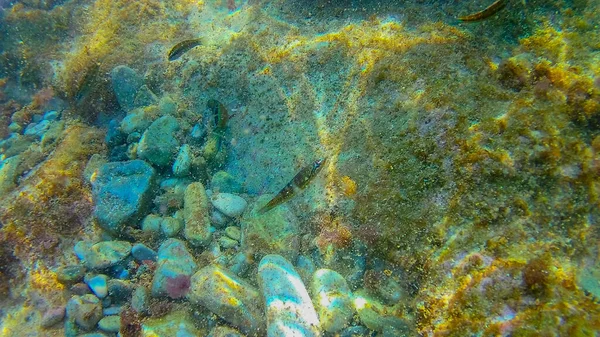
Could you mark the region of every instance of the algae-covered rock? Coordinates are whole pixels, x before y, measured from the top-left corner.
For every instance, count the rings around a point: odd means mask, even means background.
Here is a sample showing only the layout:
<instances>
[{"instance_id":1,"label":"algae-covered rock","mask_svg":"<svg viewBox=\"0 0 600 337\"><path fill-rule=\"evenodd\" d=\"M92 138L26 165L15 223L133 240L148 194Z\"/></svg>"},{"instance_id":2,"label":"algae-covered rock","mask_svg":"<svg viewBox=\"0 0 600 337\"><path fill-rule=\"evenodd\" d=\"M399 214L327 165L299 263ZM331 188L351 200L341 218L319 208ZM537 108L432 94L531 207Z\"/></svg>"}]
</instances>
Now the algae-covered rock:
<instances>
[{"instance_id":1,"label":"algae-covered rock","mask_svg":"<svg viewBox=\"0 0 600 337\"><path fill-rule=\"evenodd\" d=\"M187 186L184 196L184 236L193 246L200 246L208 244L211 238L209 212L208 196L207 196L203 185L198 181Z\"/></svg>"},{"instance_id":2,"label":"algae-covered rock","mask_svg":"<svg viewBox=\"0 0 600 337\"><path fill-rule=\"evenodd\" d=\"M142 322L142 331L141 336L164 337L185 337L202 336L206 335L206 332L203 333L195 326L193 317L185 310L180 310L168 314L163 317L147 319Z\"/></svg>"},{"instance_id":3,"label":"algae-covered rock","mask_svg":"<svg viewBox=\"0 0 600 337\"><path fill-rule=\"evenodd\" d=\"M267 327L267 333L268 337L281 336L286 336L289 331L295 331L299 337L320 336L320 326L319 319L308 293L300 277L291 263L279 255L266 255L261 261L258 268L258 282L264 296L266 305Z\"/></svg>"},{"instance_id":4,"label":"algae-covered rock","mask_svg":"<svg viewBox=\"0 0 600 337\"><path fill-rule=\"evenodd\" d=\"M297 257L299 248L299 223L296 217L285 204L277 207L263 214L259 214L257 210L269 201L271 196L265 195L260 197L254 205L252 212L246 212L241 222L242 234L242 247L246 250L250 249L263 254L278 254L283 256L290 261L295 261Z\"/></svg>"},{"instance_id":5,"label":"algae-covered rock","mask_svg":"<svg viewBox=\"0 0 600 337\"><path fill-rule=\"evenodd\" d=\"M95 204L94 214L101 226L107 230L119 235L125 225L129 222L135 221L142 215L144 210L149 206L151 197L151 190L153 185L155 172L153 168L143 161L139 160L124 162L113 162L102 165L98 170L95 180L92 182L93 190L93 196Z\"/></svg>"},{"instance_id":6,"label":"algae-covered rock","mask_svg":"<svg viewBox=\"0 0 600 337\"><path fill-rule=\"evenodd\" d=\"M344 278L338 273L332 270L326 269L320 269L313 274L313 278L311 286L311 294L320 319L321 326L325 331L333 333L341 330L348 325L354 313L352 298L352 294Z\"/></svg>"},{"instance_id":7,"label":"algae-covered rock","mask_svg":"<svg viewBox=\"0 0 600 337\"><path fill-rule=\"evenodd\" d=\"M123 110L128 111L136 107L136 98L138 91L144 84L143 78L133 69L123 65L121 65L114 68L111 72L112 87L118 102Z\"/></svg>"},{"instance_id":8,"label":"algae-covered rock","mask_svg":"<svg viewBox=\"0 0 600 337\"><path fill-rule=\"evenodd\" d=\"M124 260L131 253L131 243L124 241L105 241L90 245L84 241L81 241L76 244L74 249L76 254L88 269L101 269L110 267Z\"/></svg>"},{"instance_id":9,"label":"algae-covered rock","mask_svg":"<svg viewBox=\"0 0 600 337\"><path fill-rule=\"evenodd\" d=\"M245 336L238 331L229 327L223 326L218 326L213 329L210 332L207 337L243 337Z\"/></svg>"},{"instance_id":10,"label":"algae-covered rock","mask_svg":"<svg viewBox=\"0 0 600 337\"><path fill-rule=\"evenodd\" d=\"M257 289L230 271L214 265L210 265L201 269L192 277L190 291L187 296L188 300L193 303L201 304L228 322L247 333L257 333L264 325L260 295Z\"/></svg>"},{"instance_id":11,"label":"algae-covered rock","mask_svg":"<svg viewBox=\"0 0 600 337\"><path fill-rule=\"evenodd\" d=\"M73 296L67 304L66 311L67 319L76 323L81 328L85 330L91 330L103 316L102 305L99 299L95 295L87 294L89 295L77 296Z\"/></svg>"},{"instance_id":12,"label":"algae-covered rock","mask_svg":"<svg viewBox=\"0 0 600 337\"><path fill-rule=\"evenodd\" d=\"M152 124L153 120L152 116L148 113L142 108L136 108L128 113L123 119L120 124L120 130L125 134L129 135L135 132L143 132Z\"/></svg>"},{"instance_id":13,"label":"algae-covered rock","mask_svg":"<svg viewBox=\"0 0 600 337\"><path fill-rule=\"evenodd\" d=\"M370 329L381 332L386 331L393 331L400 335L410 332L410 328L405 320L402 319L393 315L385 315L387 311L385 306L371 297L363 290L356 292L354 298L355 308L362 323Z\"/></svg>"},{"instance_id":14,"label":"algae-covered rock","mask_svg":"<svg viewBox=\"0 0 600 337\"><path fill-rule=\"evenodd\" d=\"M167 166L173 161L174 157L178 150L179 146L179 142L175 135L175 134L179 129L179 123L173 116L163 116L155 121L147 128L142 137L137 148L137 156L148 161L157 166Z\"/></svg>"}]
</instances>

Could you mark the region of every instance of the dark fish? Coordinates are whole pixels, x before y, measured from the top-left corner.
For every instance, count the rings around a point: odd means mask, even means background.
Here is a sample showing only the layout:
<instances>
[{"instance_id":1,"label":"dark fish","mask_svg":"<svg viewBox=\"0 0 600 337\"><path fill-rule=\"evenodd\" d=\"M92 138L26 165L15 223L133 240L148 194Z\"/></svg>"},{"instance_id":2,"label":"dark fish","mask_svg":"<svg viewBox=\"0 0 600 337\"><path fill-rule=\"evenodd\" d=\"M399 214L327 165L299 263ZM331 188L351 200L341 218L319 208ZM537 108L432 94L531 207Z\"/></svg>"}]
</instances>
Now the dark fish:
<instances>
[{"instance_id":1,"label":"dark fish","mask_svg":"<svg viewBox=\"0 0 600 337\"><path fill-rule=\"evenodd\" d=\"M309 184L316 176L320 171L326 162L326 158L322 158L317 160L310 165L306 166L300 170L288 184L272 199L264 206L259 211L260 215L287 201L309 185Z\"/></svg>"},{"instance_id":2,"label":"dark fish","mask_svg":"<svg viewBox=\"0 0 600 337\"><path fill-rule=\"evenodd\" d=\"M498 12L506 6L506 0L497 0L489 6L483 10L472 14L457 18L462 21L469 22L474 22L486 19L486 18L490 17Z\"/></svg>"},{"instance_id":3,"label":"dark fish","mask_svg":"<svg viewBox=\"0 0 600 337\"><path fill-rule=\"evenodd\" d=\"M202 42L200 38L196 38L198 39L193 39L185 40L176 44L169 52L168 55L168 59L169 61L173 61L178 59L185 53L193 48L198 46L202 44Z\"/></svg>"},{"instance_id":4,"label":"dark fish","mask_svg":"<svg viewBox=\"0 0 600 337\"><path fill-rule=\"evenodd\" d=\"M228 121L230 117L226 108L222 103L218 101L213 99L209 99L207 103L208 108L210 109L213 114L216 130L221 131L225 130Z\"/></svg>"}]
</instances>

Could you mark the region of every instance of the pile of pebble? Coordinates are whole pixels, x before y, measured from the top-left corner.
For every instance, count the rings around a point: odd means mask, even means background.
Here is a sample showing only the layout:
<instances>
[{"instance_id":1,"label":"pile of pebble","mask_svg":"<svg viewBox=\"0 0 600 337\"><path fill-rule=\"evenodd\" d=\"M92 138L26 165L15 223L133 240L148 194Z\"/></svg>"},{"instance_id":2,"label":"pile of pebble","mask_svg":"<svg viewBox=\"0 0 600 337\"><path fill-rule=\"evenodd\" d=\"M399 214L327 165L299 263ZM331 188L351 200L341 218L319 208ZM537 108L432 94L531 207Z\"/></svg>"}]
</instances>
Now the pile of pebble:
<instances>
[{"instance_id":1,"label":"pile of pebble","mask_svg":"<svg viewBox=\"0 0 600 337\"><path fill-rule=\"evenodd\" d=\"M252 200L244 195L243 185L227 173L216 169L226 150L219 140L223 135L212 135L207 123L195 124L186 136L181 136L181 121L172 116L176 108L168 98L158 99L134 70L121 65L112 71L113 86L120 104L129 113L120 122L112 121L106 139L110 152L108 158L97 155L90 159L85 174L92 185L95 221L114 239L99 242L79 241L73 250L81 263L57 269L58 280L70 286L72 296L64 307L47 310L41 325L48 329L63 321L66 336L119 336L123 310L133 310L140 318L149 315L154 300L161 299L203 308L220 318L211 322L205 314L203 324L189 317L177 318L178 324L165 324L159 334L149 321L141 321L142 330L150 335L183 337L196 335L200 324L211 331L209 336L319 336L325 332L346 336L367 335L374 330L397 337L409 330L404 319L385 314L385 305L360 288L366 267L364 252L357 252L354 266L346 277L333 270L323 268L317 254L310 256L300 254L300 225L298 219L285 204L263 214L256 211L272 197L265 195ZM380 293L392 303L397 302L403 290L396 283L381 283Z\"/></svg>"}]
</instances>

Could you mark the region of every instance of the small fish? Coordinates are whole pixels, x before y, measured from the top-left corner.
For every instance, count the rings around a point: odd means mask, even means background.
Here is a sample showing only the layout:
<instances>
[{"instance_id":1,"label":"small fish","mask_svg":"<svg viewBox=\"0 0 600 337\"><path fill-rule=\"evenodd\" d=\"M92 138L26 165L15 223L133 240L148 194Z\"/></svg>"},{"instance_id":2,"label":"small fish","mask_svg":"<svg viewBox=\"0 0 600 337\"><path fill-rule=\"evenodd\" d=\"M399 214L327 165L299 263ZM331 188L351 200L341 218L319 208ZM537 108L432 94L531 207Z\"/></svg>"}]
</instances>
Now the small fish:
<instances>
[{"instance_id":1,"label":"small fish","mask_svg":"<svg viewBox=\"0 0 600 337\"><path fill-rule=\"evenodd\" d=\"M213 114L216 128L219 132L225 130L228 121L230 117L226 108L222 103L214 99L209 99L207 103L208 108L210 109Z\"/></svg>"},{"instance_id":2,"label":"small fish","mask_svg":"<svg viewBox=\"0 0 600 337\"><path fill-rule=\"evenodd\" d=\"M492 16L498 12L506 6L506 0L497 0L486 8L481 11L468 15L460 17L458 19L465 22L473 22L480 21Z\"/></svg>"},{"instance_id":3,"label":"small fish","mask_svg":"<svg viewBox=\"0 0 600 337\"><path fill-rule=\"evenodd\" d=\"M300 170L288 184L272 199L263 207L259 211L260 215L287 201L297 194L309 185L309 183L313 180L323 167L326 161L326 158L322 158L317 160L310 165L306 166Z\"/></svg>"},{"instance_id":4,"label":"small fish","mask_svg":"<svg viewBox=\"0 0 600 337\"><path fill-rule=\"evenodd\" d=\"M176 45L172 47L168 54L168 59L169 61L173 61L178 59L185 53L193 48L194 48L202 44L202 40L199 38L195 38L197 39L191 39L185 40L176 44Z\"/></svg>"}]
</instances>

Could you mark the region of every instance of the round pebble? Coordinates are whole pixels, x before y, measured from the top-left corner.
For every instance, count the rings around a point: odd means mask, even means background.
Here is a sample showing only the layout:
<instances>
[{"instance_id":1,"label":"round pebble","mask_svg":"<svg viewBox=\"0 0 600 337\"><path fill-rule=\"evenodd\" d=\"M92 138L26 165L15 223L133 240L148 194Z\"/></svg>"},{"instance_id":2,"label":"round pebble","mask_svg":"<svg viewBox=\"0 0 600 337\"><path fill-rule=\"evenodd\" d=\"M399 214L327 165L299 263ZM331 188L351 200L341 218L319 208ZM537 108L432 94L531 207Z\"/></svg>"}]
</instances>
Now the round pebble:
<instances>
[{"instance_id":1,"label":"round pebble","mask_svg":"<svg viewBox=\"0 0 600 337\"><path fill-rule=\"evenodd\" d=\"M214 195L209 199L215 208L224 214L229 217L235 217L239 216L243 213L247 206L247 202L241 197L233 194L227 193L219 193Z\"/></svg>"},{"instance_id":2,"label":"round pebble","mask_svg":"<svg viewBox=\"0 0 600 337\"><path fill-rule=\"evenodd\" d=\"M239 241L241 240L241 232L239 228L235 226L230 226L225 229L225 234L230 238L234 240Z\"/></svg>"},{"instance_id":3,"label":"round pebble","mask_svg":"<svg viewBox=\"0 0 600 337\"><path fill-rule=\"evenodd\" d=\"M40 326L44 328L49 328L55 325L63 320L65 315L65 308L66 307L62 306L60 307L52 308L45 312L42 318Z\"/></svg>"},{"instance_id":4,"label":"round pebble","mask_svg":"<svg viewBox=\"0 0 600 337\"><path fill-rule=\"evenodd\" d=\"M121 320L120 321L120 316L107 316L103 318L98 322L98 326L101 330L109 332L119 332Z\"/></svg>"}]
</instances>

